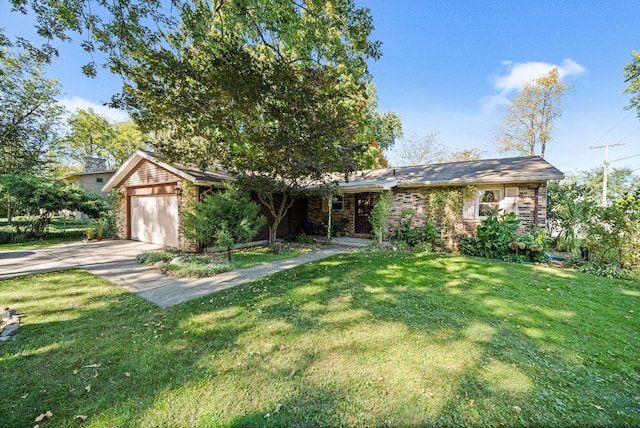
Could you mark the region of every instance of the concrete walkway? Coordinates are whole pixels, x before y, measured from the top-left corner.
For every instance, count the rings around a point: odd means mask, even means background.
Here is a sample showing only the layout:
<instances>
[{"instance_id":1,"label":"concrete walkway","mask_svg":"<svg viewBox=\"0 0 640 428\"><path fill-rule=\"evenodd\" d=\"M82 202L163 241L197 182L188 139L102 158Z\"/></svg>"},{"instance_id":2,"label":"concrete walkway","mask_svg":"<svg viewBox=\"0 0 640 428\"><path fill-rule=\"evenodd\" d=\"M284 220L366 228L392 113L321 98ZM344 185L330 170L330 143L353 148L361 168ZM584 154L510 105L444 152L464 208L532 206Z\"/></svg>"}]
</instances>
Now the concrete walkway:
<instances>
[{"instance_id":1,"label":"concrete walkway","mask_svg":"<svg viewBox=\"0 0 640 428\"><path fill-rule=\"evenodd\" d=\"M85 243L70 243L33 249L0 252L0 279L77 267L102 277L162 307L167 307L250 281L283 270L353 250L357 246L333 246L310 252L295 258L277 261L245 269L241 269L205 278L196 279L171 277L163 274L157 270L137 263L134 258L140 253L161 250L163 246L133 241L104 241Z\"/></svg>"}]
</instances>

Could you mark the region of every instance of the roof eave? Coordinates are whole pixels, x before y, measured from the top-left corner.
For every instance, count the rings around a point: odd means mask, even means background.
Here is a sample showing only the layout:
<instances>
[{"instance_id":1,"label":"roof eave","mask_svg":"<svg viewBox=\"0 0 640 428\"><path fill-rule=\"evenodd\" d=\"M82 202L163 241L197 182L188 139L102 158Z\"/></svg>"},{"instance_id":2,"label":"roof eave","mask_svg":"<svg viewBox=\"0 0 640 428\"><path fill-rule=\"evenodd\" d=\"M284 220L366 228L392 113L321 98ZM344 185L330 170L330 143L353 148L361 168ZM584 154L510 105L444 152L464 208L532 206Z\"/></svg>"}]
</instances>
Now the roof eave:
<instances>
[{"instance_id":1,"label":"roof eave","mask_svg":"<svg viewBox=\"0 0 640 428\"><path fill-rule=\"evenodd\" d=\"M509 183L520 184L520 183L545 182L553 180L560 180L564 178L563 174L558 175L548 176L537 176L514 178L502 178L478 180L458 180L438 181L408 182L400 183L396 186L400 188L431 187L456 186L473 185L484 185Z\"/></svg>"}]
</instances>

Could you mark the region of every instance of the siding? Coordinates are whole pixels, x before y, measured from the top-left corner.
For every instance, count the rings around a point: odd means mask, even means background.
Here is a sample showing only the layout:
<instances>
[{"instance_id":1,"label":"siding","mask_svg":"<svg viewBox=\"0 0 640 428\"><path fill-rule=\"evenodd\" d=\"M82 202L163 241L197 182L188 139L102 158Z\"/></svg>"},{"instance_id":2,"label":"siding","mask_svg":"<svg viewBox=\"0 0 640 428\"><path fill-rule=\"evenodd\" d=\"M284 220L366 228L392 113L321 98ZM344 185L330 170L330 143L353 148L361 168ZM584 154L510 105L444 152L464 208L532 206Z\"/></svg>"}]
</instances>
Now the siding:
<instances>
[{"instance_id":1,"label":"siding","mask_svg":"<svg viewBox=\"0 0 640 428\"><path fill-rule=\"evenodd\" d=\"M144 185L164 183L178 182L181 178L167 170L146 160L143 160L133 169L119 186L125 187L144 186Z\"/></svg>"}]
</instances>

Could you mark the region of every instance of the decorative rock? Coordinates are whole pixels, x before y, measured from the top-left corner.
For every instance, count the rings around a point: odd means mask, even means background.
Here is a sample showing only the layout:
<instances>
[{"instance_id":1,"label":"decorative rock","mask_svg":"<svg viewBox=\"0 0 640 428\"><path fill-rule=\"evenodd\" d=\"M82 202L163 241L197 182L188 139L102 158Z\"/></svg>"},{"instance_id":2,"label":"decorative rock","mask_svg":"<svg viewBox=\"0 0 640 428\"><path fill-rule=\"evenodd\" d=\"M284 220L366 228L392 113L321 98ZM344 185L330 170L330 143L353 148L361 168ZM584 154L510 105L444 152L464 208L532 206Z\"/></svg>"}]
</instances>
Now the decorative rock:
<instances>
[{"instance_id":1,"label":"decorative rock","mask_svg":"<svg viewBox=\"0 0 640 428\"><path fill-rule=\"evenodd\" d=\"M15 335L20 327L20 319L24 316L18 313L14 310L7 307L0 307L0 316L2 316L2 320L0 323L0 344L5 342Z\"/></svg>"},{"instance_id":2,"label":"decorative rock","mask_svg":"<svg viewBox=\"0 0 640 428\"><path fill-rule=\"evenodd\" d=\"M173 258L170 262L170 264L177 264L186 263L188 259L184 256L180 256Z\"/></svg>"}]
</instances>

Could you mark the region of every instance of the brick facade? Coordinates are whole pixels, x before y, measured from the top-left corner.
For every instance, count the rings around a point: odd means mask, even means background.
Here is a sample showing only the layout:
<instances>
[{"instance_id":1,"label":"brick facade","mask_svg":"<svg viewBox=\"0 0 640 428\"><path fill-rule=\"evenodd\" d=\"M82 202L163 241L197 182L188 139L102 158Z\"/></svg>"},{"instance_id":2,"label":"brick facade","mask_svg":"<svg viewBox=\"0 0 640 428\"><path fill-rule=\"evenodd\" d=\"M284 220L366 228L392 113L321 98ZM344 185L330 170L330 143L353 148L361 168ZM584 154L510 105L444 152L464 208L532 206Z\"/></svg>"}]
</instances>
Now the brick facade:
<instances>
[{"instance_id":1,"label":"brick facade","mask_svg":"<svg viewBox=\"0 0 640 428\"><path fill-rule=\"evenodd\" d=\"M535 226L542 228L546 226L547 191L545 183L507 183L488 187L501 188L518 187L517 204L517 215L522 221L519 228L521 233ZM426 188L404 188L392 190L393 200L389 222L390 229L396 229L403 212L409 209L414 211L412 222L413 227L422 226L429 220L426 193ZM308 208L308 220L313 223L316 229L327 222L328 214L327 205L319 198L310 198ZM334 211L332 215L332 221L337 221L341 218L345 217L349 219L349 224L346 229L350 235L354 236L355 194L344 194L343 211ZM462 211L458 222L454 228L453 240L457 241L460 237L473 235L481 219L462 219Z\"/></svg>"}]
</instances>

